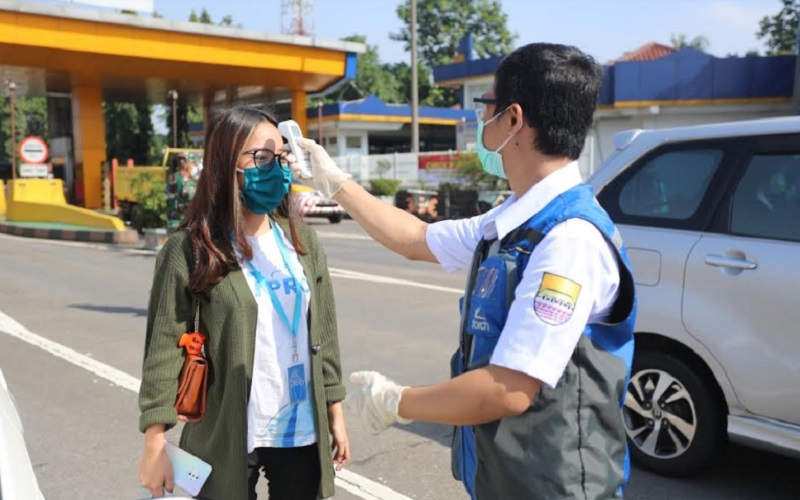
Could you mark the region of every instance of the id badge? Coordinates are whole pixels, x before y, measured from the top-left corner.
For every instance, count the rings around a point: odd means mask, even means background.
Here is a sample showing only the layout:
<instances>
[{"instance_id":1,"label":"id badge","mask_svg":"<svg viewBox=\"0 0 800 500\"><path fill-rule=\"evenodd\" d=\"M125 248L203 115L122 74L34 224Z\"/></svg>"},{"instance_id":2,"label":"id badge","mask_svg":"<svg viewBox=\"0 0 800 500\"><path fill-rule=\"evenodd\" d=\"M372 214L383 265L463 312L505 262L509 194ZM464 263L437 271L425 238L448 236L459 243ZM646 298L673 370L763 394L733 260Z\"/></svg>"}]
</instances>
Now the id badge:
<instances>
[{"instance_id":1,"label":"id badge","mask_svg":"<svg viewBox=\"0 0 800 500\"><path fill-rule=\"evenodd\" d=\"M305 368L304 364L298 364L289 367L288 372L289 391L290 399L290 404L297 404L306 400L307 396Z\"/></svg>"}]
</instances>

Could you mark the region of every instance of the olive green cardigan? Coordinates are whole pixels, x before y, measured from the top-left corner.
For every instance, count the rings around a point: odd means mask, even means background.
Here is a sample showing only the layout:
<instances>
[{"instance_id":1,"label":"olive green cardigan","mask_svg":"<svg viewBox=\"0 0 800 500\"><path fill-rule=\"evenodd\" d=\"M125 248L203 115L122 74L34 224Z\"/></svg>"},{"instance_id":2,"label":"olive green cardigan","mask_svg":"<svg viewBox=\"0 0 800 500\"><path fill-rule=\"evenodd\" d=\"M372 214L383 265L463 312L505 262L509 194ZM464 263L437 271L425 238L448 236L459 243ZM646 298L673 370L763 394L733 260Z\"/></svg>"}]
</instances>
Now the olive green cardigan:
<instances>
[{"instance_id":1,"label":"olive green cardigan","mask_svg":"<svg viewBox=\"0 0 800 500\"><path fill-rule=\"evenodd\" d=\"M213 471L201 492L202 496L219 500L245 500L247 496L247 406L251 387L256 334L257 304L241 270L237 268L209 292L209 302L201 304L200 331L208 336L206 351L210 367L206 415L200 423L185 425L180 441L180 447L212 464ZM152 424L164 424L168 430L178 422L174 405L183 358L177 339L184 333L193 329L193 301L187 287L192 263L191 240L184 230L172 236L157 257L154 280L149 304L144 357L139 403L141 412L139 426L142 433ZM343 400L346 394L342 381L334 298L325 255L313 230L301 225L297 230L308 255L298 256L311 289L309 321L309 339L315 419L322 476L319 498L334 496L334 476L328 429L327 404ZM281 220L281 227L288 228Z\"/></svg>"}]
</instances>

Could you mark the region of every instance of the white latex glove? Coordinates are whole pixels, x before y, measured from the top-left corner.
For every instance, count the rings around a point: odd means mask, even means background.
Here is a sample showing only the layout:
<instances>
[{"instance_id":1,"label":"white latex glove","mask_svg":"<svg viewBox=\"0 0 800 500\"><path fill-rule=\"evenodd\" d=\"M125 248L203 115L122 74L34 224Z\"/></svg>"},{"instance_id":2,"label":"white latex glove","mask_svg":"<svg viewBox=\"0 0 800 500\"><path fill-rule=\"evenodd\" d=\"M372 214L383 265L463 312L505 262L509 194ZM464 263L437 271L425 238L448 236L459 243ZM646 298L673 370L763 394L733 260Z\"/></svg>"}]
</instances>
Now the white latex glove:
<instances>
[{"instance_id":1,"label":"white latex glove","mask_svg":"<svg viewBox=\"0 0 800 500\"><path fill-rule=\"evenodd\" d=\"M314 188L321 192L326 198L332 198L340 190L343 183L353 177L342 171L331 158L323 147L319 145L313 140L307 138L303 138L296 141L300 147L308 156L312 174L312 181ZM299 171L293 167L295 178L301 178Z\"/></svg>"},{"instance_id":2,"label":"white latex glove","mask_svg":"<svg viewBox=\"0 0 800 500\"><path fill-rule=\"evenodd\" d=\"M363 371L350 374L349 380L358 386L349 392L345 401L345 405L359 414L362 421L373 434L378 434L396 423L407 424L413 421L399 417L398 410L402 391L408 387L398 385L378 372L370 371Z\"/></svg>"}]
</instances>

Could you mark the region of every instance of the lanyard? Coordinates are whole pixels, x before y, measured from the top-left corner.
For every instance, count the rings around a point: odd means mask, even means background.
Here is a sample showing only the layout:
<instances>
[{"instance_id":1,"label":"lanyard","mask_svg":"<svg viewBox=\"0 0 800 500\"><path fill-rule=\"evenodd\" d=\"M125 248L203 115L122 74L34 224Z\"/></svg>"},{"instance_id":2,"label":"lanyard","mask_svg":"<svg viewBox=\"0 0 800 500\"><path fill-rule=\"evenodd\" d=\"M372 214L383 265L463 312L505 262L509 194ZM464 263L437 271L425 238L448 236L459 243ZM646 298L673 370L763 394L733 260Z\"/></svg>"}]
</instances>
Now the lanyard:
<instances>
[{"instance_id":1,"label":"lanyard","mask_svg":"<svg viewBox=\"0 0 800 500\"><path fill-rule=\"evenodd\" d=\"M294 281L294 285L297 296L294 309L293 318L291 323L275 292L258 270L253 266L252 262L248 261L248 265L255 278L258 285L267 290L274 308L283 322L289 330L292 336L293 344L293 362L298 362L299 360L297 337L299 330L301 312L302 308L303 292L300 282L295 275L290 264L288 252L275 222L273 220L272 225L273 233L283 261L286 267L288 272Z\"/></svg>"}]
</instances>

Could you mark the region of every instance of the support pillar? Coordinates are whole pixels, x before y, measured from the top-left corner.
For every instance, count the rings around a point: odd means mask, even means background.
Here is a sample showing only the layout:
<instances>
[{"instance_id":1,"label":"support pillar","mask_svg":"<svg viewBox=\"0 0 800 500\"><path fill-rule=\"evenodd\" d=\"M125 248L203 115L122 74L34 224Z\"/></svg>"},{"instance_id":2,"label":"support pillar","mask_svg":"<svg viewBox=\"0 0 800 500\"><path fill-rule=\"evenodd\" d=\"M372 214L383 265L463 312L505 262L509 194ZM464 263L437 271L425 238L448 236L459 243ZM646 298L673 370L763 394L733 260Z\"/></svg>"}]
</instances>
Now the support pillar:
<instances>
[{"instance_id":1,"label":"support pillar","mask_svg":"<svg viewBox=\"0 0 800 500\"><path fill-rule=\"evenodd\" d=\"M102 204L102 172L101 165L106 159L106 151L105 128L102 106L102 90L100 85L86 85L82 84L72 87L72 111L75 163L77 177L76 181L82 186L82 204L87 208L100 208Z\"/></svg>"},{"instance_id":2,"label":"support pillar","mask_svg":"<svg viewBox=\"0 0 800 500\"><path fill-rule=\"evenodd\" d=\"M307 97L305 91L301 90L296 90L292 92L291 111L292 117L298 124L304 137L308 137L307 124Z\"/></svg>"}]
</instances>

